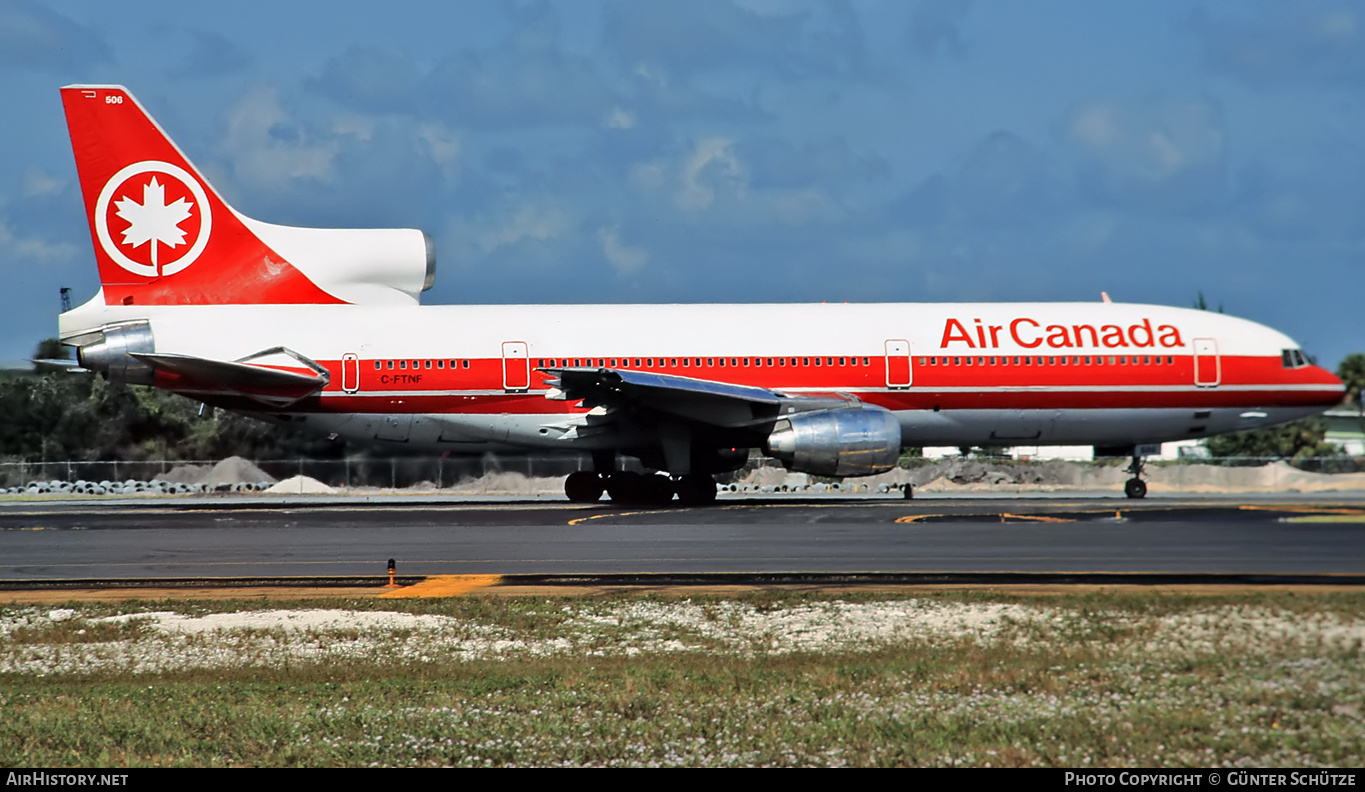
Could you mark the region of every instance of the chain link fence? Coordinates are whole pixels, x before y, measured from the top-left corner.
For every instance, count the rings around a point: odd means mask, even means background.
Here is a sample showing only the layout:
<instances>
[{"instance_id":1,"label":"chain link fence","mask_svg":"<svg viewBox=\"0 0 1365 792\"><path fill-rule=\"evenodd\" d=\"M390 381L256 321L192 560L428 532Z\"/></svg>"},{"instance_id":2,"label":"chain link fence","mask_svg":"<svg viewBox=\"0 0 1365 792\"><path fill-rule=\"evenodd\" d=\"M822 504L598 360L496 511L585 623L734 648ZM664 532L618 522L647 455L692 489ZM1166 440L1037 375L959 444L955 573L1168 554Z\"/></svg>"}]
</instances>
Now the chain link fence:
<instances>
[{"instance_id":1,"label":"chain link fence","mask_svg":"<svg viewBox=\"0 0 1365 792\"><path fill-rule=\"evenodd\" d=\"M188 461L0 461L0 488L12 494L46 484L49 491L72 492L78 483L130 492L148 490L142 485L154 481L181 483L181 491L256 489L299 476L340 491L373 488L403 490L528 491L527 480L560 478L576 471L593 469L587 455L524 456L502 457L487 455L480 457L429 457L255 460L240 459ZM1365 489L1365 457L1329 456L1288 460L1267 457L1199 458L1147 461L1143 477L1172 489L1258 489L1283 492L1303 488L1307 480L1322 485L1341 484L1340 489ZM1108 486L1127 477L1128 458L1101 458L1093 461L1021 460L963 457L936 459L905 457L899 470L873 478L849 480L849 484L912 483L917 487L938 478L961 484L1049 487ZM754 457L739 471L716 477L724 484L756 480L762 473L776 485L784 472L777 460ZM793 474L814 484L837 484L837 480ZM622 460L624 469L642 470L635 460ZM540 489L555 489L545 481Z\"/></svg>"},{"instance_id":2,"label":"chain link fence","mask_svg":"<svg viewBox=\"0 0 1365 792\"><path fill-rule=\"evenodd\" d=\"M0 488L26 487L36 483L69 482L117 483L162 481L204 485L207 490L223 484L270 484L302 475L335 489L374 488L407 488L446 489L502 473L518 474L527 478L563 477L577 470L592 468L587 456L559 456L536 457L422 457L375 459L360 458L324 460L312 459L254 460L231 458L227 460L65 461L22 461L0 462Z\"/></svg>"}]
</instances>

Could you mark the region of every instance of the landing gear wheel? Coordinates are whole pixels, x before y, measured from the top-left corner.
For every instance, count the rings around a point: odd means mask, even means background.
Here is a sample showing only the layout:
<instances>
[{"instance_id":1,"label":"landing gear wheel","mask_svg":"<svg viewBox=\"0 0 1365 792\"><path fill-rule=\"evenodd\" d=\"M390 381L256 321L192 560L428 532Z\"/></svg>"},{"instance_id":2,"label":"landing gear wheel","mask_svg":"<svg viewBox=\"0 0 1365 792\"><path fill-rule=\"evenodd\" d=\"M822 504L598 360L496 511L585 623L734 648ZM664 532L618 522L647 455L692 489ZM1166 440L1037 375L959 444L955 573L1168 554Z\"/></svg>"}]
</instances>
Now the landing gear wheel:
<instances>
[{"instance_id":1,"label":"landing gear wheel","mask_svg":"<svg viewBox=\"0 0 1365 792\"><path fill-rule=\"evenodd\" d=\"M675 493L673 482L665 475L643 475L641 479L641 502L646 505L655 506L666 506L673 500Z\"/></svg>"},{"instance_id":2,"label":"landing gear wheel","mask_svg":"<svg viewBox=\"0 0 1365 792\"><path fill-rule=\"evenodd\" d=\"M572 503L591 503L596 502L600 499L604 489L602 478L598 474L585 471L578 471L568 476L565 483L565 494Z\"/></svg>"},{"instance_id":3,"label":"landing gear wheel","mask_svg":"<svg viewBox=\"0 0 1365 792\"><path fill-rule=\"evenodd\" d=\"M717 493L715 481L709 475L683 475L677 482L676 487L679 500L685 505L709 505L716 501Z\"/></svg>"},{"instance_id":4,"label":"landing gear wheel","mask_svg":"<svg viewBox=\"0 0 1365 792\"><path fill-rule=\"evenodd\" d=\"M629 471L621 471L609 475L606 480L606 492L614 503L625 505L637 504L641 502L643 488L640 474Z\"/></svg>"}]
</instances>

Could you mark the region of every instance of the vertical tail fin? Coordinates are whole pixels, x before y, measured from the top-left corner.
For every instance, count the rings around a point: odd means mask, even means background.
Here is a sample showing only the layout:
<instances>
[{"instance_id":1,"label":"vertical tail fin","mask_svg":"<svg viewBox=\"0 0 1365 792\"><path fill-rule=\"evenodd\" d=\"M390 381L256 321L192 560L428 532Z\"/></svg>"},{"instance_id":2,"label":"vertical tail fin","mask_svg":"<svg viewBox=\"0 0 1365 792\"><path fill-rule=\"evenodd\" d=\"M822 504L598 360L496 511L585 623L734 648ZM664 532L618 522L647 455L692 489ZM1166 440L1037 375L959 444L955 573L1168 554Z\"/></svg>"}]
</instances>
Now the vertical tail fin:
<instances>
[{"instance_id":1,"label":"vertical tail fin","mask_svg":"<svg viewBox=\"0 0 1365 792\"><path fill-rule=\"evenodd\" d=\"M127 90L120 86L77 86L64 87L61 91L106 304L115 305L310 303L345 303L321 287L262 239L258 229L282 228L253 222L230 208Z\"/></svg>"}]
</instances>

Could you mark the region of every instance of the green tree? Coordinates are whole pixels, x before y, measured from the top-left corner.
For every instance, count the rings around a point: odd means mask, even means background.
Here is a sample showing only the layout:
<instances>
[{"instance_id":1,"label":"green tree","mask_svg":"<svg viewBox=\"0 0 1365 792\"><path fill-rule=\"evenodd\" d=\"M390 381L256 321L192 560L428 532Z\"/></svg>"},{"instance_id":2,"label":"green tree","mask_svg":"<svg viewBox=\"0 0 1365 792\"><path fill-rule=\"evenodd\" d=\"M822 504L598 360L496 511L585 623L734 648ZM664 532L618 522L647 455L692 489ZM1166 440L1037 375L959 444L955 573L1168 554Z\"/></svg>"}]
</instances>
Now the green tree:
<instances>
[{"instance_id":1,"label":"green tree","mask_svg":"<svg viewBox=\"0 0 1365 792\"><path fill-rule=\"evenodd\" d=\"M66 346L57 338L48 338L39 342L34 354L34 360L65 360L70 359L70 347Z\"/></svg>"},{"instance_id":2,"label":"green tree","mask_svg":"<svg viewBox=\"0 0 1365 792\"><path fill-rule=\"evenodd\" d=\"M1284 459L1294 462L1313 457L1335 456L1341 453L1338 447L1325 441L1326 423L1322 418L1309 418L1268 428L1211 437L1203 443L1213 456L1221 458L1238 457Z\"/></svg>"},{"instance_id":3,"label":"green tree","mask_svg":"<svg viewBox=\"0 0 1365 792\"><path fill-rule=\"evenodd\" d=\"M1360 405L1362 401L1362 390L1365 386L1365 353L1352 353L1342 360L1336 372L1337 376L1343 381L1347 390L1346 395L1347 401Z\"/></svg>"},{"instance_id":4,"label":"green tree","mask_svg":"<svg viewBox=\"0 0 1365 792\"><path fill-rule=\"evenodd\" d=\"M1365 400L1362 396L1362 391L1365 387L1365 354L1359 353L1352 353L1342 360L1337 370L1336 374L1346 387L1346 401L1355 405L1362 430L1365 431Z\"/></svg>"},{"instance_id":5,"label":"green tree","mask_svg":"<svg viewBox=\"0 0 1365 792\"><path fill-rule=\"evenodd\" d=\"M1193 305L1195 309L1208 311L1210 309L1201 290L1198 292L1197 297ZM1224 313L1224 306L1220 303L1217 310L1218 313Z\"/></svg>"},{"instance_id":6,"label":"green tree","mask_svg":"<svg viewBox=\"0 0 1365 792\"><path fill-rule=\"evenodd\" d=\"M281 458L338 458L345 454L345 445L316 435L293 431L223 410L206 410L201 414L199 402L148 387L131 386L95 375L60 371L39 375L11 374L0 377L0 457L18 460L84 460L91 461L165 459L220 459L233 454L256 459Z\"/></svg>"}]
</instances>

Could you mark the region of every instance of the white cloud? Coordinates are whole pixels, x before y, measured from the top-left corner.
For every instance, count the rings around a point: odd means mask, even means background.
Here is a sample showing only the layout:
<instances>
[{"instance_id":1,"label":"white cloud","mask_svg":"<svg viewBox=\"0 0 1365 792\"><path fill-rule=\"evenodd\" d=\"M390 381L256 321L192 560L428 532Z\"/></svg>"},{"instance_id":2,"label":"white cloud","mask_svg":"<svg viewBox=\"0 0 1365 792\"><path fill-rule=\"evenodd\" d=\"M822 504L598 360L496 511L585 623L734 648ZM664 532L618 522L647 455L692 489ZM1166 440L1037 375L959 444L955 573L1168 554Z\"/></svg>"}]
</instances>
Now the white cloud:
<instances>
[{"instance_id":1,"label":"white cloud","mask_svg":"<svg viewBox=\"0 0 1365 792\"><path fill-rule=\"evenodd\" d=\"M606 126L610 128L619 129L630 129L634 127L636 123L636 118L634 114L620 107L614 107L606 122Z\"/></svg>"},{"instance_id":2,"label":"white cloud","mask_svg":"<svg viewBox=\"0 0 1365 792\"><path fill-rule=\"evenodd\" d=\"M228 115L228 129L225 145L235 176L243 182L258 187L277 187L291 180L312 180L325 183L333 182L336 175L334 163L341 147L334 141L313 141L301 124L293 120L283 108L277 91L272 88L252 90L233 106Z\"/></svg>"},{"instance_id":3,"label":"white cloud","mask_svg":"<svg viewBox=\"0 0 1365 792\"><path fill-rule=\"evenodd\" d=\"M572 225L568 213L557 207L526 204L516 207L499 219L482 218L472 223L462 223L461 230L474 245L485 253L526 240L537 240L542 241L561 236L571 229Z\"/></svg>"},{"instance_id":4,"label":"white cloud","mask_svg":"<svg viewBox=\"0 0 1365 792\"><path fill-rule=\"evenodd\" d=\"M1220 159L1224 148L1224 130L1217 110L1208 100L1192 99L1188 100L1154 100L1097 102L1080 108L1074 115L1069 125L1070 138L1089 155L1136 178L1160 181Z\"/></svg>"},{"instance_id":5,"label":"white cloud","mask_svg":"<svg viewBox=\"0 0 1365 792\"><path fill-rule=\"evenodd\" d=\"M16 235L7 221L0 220L0 256L21 266L48 265L73 261L80 249L74 244L64 242L53 242L33 237L25 237Z\"/></svg>"},{"instance_id":6,"label":"white cloud","mask_svg":"<svg viewBox=\"0 0 1365 792\"><path fill-rule=\"evenodd\" d=\"M1203 48L1206 62L1215 70L1227 73L1258 86L1280 81L1304 80L1313 82L1358 84L1365 76L1365 47L1361 46L1358 4L1321 0L1310 2L1268 3L1248 13L1229 13L1219 6L1222 15L1200 11L1192 15L1192 26Z\"/></svg>"},{"instance_id":7,"label":"white cloud","mask_svg":"<svg viewBox=\"0 0 1365 792\"><path fill-rule=\"evenodd\" d=\"M716 187L724 185L735 191L743 191L746 186L740 164L731 147L733 141L726 138L707 138L697 142L682 169L680 175L680 184L675 196L675 203L685 211L696 212L706 209L716 197Z\"/></svg>"},{"instance_id":8,"label":"white cloud","mask_svg":"<svg viewBox=\"0 0 1365 792\"><path fill-rule=\"evenodd\" d=\"M1174 212L1215 205L1226 198L1225 160L1227 155L1227 133L1221 109L1206 97L1180 98L1148 96L1111 98L1087 102L1074 109L1063 123L1063 138L1081 158L1088 185L1110 201L1150 211Z\"/></svg>"},{"instance_id":9,"label":"white cloud","mask_svg":"<svg viewBox=\"0 0 1365 792\"><path fill-rule=\"evenodd\" d=\"M419 126L417 130L418 137L425 146L430 157L441 169L446 178L453 178L457 173L460 165L462 150L461 139L441 125L434 123L426 123Z\"/></svg>"},{"instance_id":10,"label":"white cloud","mask_svg":"<svg viewBox=\"0 0 1365 792\"><path fill-rule=\"evenodd\" d=\"M632 247L626 245L620 241L618 229L599 229L598 235L604 255L620 275L630 275L640 270L649 260L648 251L642 248Z\"/></svg>"},{"instance_id":11,"label":"white cloud","mask_svg":"<svg viewBox=\"0 0 1365 792\"><path fill-rule=\"evenodd\" d=\"M68 182L41 169L33 168L24 173L23 194L28 197L55 195L61 192Z\"/></svg>"}]
</instances>

